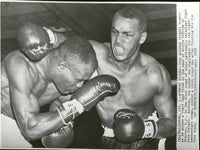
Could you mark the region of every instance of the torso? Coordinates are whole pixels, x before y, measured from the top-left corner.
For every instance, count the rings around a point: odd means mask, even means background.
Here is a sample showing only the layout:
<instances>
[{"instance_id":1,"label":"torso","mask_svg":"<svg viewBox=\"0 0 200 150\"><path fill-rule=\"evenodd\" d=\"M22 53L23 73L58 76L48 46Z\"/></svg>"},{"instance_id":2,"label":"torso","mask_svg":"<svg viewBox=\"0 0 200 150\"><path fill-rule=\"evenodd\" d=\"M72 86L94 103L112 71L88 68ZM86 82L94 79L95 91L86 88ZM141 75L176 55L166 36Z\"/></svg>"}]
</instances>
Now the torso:
<instances>
[{"instance_id":1,"label":"torso","mask_svg":"<svg viewBox=\"0 0 200 150\"><path fill-rule=\"evenodd\" d=\"M112 128L113 118L114 114L117 110L125 108L133 110L136 113L142 118L144 119L151 115L155 110L154 111L153 103L153 99L157 91L157 87L151 82L149 73L153 70L155 70L151 68L156 68L157 65L155 60L149 56L144 55L146 54L141 54L142 59L147 59L148 63L136 69L129 69L131 70L125 72L119 69L117 66L109 52L110 52L110 48L108 46L104 46L104 49L103 47L104 52L99 52L98 57L97 55L98 61L98 73L101 74L109 74L115 76L119 81L121 85L121 87L119 91L116 95L108 97L106 97L103 101L99 102L96 108L102 122L105 126ZM97 47L97 49L99 48L101 47ZM152 64L150 63L152 60Z\"/></svg>"},{"instance_id":2,"label":"torso","mask_svg":"<svg viewBox=\"0 0 200 150\"><path fill-rule=\"evenodd\" d=\"M45 80L44 79L38 71L34 63L31 62L26 58L20 52L16 51L9 55L2 61L1 70L1 108L1 112L6 115L13 118L13 115L10 103L9 87L9 83L7 75L7 72L5 68L5 64L8 63L7 61L9 57L13 57L17 55L22 59L25 59L28 64L28 66L32 73L32 75L34 78L34 84L32 89L32 93L38 98L38 102L40 106L42 106L46 104L59 97L60 94L58 93L56 88L54 84Z\"/></svg>"}]
</instances>

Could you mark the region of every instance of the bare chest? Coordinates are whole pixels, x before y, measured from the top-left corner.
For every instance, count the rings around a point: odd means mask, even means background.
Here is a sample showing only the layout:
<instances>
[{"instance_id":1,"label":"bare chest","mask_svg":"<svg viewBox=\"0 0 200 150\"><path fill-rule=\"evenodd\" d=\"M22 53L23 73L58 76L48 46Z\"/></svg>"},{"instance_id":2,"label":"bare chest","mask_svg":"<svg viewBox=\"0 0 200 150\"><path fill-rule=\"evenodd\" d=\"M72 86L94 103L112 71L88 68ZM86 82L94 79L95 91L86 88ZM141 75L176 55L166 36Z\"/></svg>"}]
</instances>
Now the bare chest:
<instances>
[{"instance_id":1,"label":"bare chest","mask_svg":"<svg viewBox=\"0 0 200 150\"><path fill-rule=\"evenodd\" d=\"M138 71L131 70L128 72L124 72L120 70L117 67L117 66L108 60L103 60L105 61L100 62L98 71L100 75L101 74L109 74L115 76L119 81L121 85L121 87L119 91L115 96L106 98L107 101L119 101L119 103L122 103L123 102L124 104L137 106L138 105L143 105L149 102L152 98L155 93L155 91L153 85L152 85L149 77L145 69L142 69Z\"/></svg>"},{"instance_id":2,"label":"bare chest","mask_svg":"<svg viewBox=\"0 0 200 150\"><path fill-rule=\"evenodd\" d=\"M146 74L144 73L128 73L123 76L118 74L117 75L115 71L108 70L104 72L101 73L105 73L113 75L118 78L119 81L121 85L121 87L117 94L113 96L109 96L104 99L103 101L99 102L97 106L97 110L103 123L106 125L111 127L113 119L114 113L120 109L124 109L124 108L133 110L135 112L139 115L144 118L153 111L153 98L155 94L155 91L148 78ZM144 115L144 111L145 109L145 113Z\"/></svg>"},{"instance_id":3,"label":"bare chest","mask_svg":"<svg viewBox=\"0 0 200 150\"><path fill-rule=\"evenodd\" d=\"M118 76L116 76L118 79L121 85L121 87L117 94L111 97L107 97L104 102L113 103L117 104L121 106L122 105L129 107L138 107L142 106L147 105L152 101L154 94L155 96L155 91L153 87L151 85L149 81L145 76L146 75L139 74L137 75L133 75L122 78Z\"/></svg>"}]
</instances>

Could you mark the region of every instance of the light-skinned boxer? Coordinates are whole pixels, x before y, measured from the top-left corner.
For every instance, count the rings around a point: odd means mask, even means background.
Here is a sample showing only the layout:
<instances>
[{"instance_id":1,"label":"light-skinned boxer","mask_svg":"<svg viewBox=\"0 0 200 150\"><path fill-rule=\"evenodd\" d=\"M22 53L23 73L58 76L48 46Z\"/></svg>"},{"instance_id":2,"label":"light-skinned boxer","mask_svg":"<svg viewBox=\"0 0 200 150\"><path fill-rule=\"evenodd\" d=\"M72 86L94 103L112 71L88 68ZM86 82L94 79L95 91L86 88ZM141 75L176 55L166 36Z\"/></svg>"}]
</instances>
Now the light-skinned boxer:
<instances>
[{"instance_id":1,"label":"light-skinned boxer","mask_svg":"<svg viewBox=\"0 0 200 150\"><path fill-rule=\"evenodd\" d=\"M112 97L107 97L97 105L97 111L102 122L102 126L104 129L104 134L102 138L103 148L132 149L157 149L159 139L169 137L175 135L176 129L176 110L172 95L171 78L166 68L152 57L144 53L140 52L140 47L145 41L147 36L146 27L147 23L144 13L137 9L132 7L126 7L115 13L112 23L111 34L111 43L101 44L95 42L91 42L95 50L98 62L98 73L102 74L106 73L117 77L121 85L120 91ZM130 119L121 119L126 116ZM127 125L127 121L132 123ZM129 111L134 112L132 115ZM133 118L128 116L135 116Z\"/></svg>"},{"instance_id":2,"label":"light-skinned boxer","mask_svg":"<svg viewBox=\"0 0 200 150\"><path fill-rule=\"evenodd\" d=\"M74 36L61 44L55 49L53 49L40 61L35 62L31 61L23 54L19 51L15 51L9 54L3 59L1 67L1 123L2 130L1 137L2 147L7 148L27 148L32 146L29 141L44 137L48 137L42 140L44 145L48 145L49 138L52 141L52 137L48 138L49 133L60 132L56 138L54 135L55 141L61 136L69 140L73 137L71 133L70 122L76 117L83 112L91 109L99 101L108 94L117 92L120 86L118 80L112 76L106 75L98 76L84 84L84 81L88 80L96 69L97 63L95 53L90 43L85 39L79 36ZM54 100L58 102L60 100L61 104L49 112L40 113L40 107L46 104L53 102ZM64 133L69 132L69 135Z\"/></svg>"},{"instance_id":3,"label":"light-skinned boxer","mask_svg":"<svg viewBox=\"0 0 200 150\"><path fill-rule=\"evenodd\" d=\"M147 23L144 13L138 9L133 7L126 7L116 12L112 21L111 36L111 43L101 43L94 41L90 41L96 53L98 64L98 69L97 67L98 74L107 74L115 76L120 81L121 87L119 91L116 95L107 97L102 101L97 104L96 108L104 129L104 133L102 139L103 148L121 149L157 149L158 145L159 139L174 136L176 131L176 110L174 101L172 97L172 89L170 76L166 68L150 55L140 52L140 47L145 41L147 37L146 27Z\"/></svg>"}]
</instances>

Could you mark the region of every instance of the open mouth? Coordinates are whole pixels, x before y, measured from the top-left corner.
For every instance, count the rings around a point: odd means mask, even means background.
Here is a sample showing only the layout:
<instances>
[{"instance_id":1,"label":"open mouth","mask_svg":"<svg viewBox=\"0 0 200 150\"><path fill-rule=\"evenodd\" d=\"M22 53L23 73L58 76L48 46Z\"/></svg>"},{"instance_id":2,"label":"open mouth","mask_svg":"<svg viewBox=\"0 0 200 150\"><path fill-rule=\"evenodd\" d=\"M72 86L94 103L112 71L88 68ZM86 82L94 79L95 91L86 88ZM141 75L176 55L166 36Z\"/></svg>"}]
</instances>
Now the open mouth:
<instances>
[{"instance_id":1,"label":"open mouth","mask_svg":"<svg viewBox=\"0 0 200 150\"><path fill-rule=\"evenodd\" d=\"M121 56L122 54L123 56L125 51L123 47L115 46L114 47L114 51L115 55Z\"/></svg>"}]
</instances>

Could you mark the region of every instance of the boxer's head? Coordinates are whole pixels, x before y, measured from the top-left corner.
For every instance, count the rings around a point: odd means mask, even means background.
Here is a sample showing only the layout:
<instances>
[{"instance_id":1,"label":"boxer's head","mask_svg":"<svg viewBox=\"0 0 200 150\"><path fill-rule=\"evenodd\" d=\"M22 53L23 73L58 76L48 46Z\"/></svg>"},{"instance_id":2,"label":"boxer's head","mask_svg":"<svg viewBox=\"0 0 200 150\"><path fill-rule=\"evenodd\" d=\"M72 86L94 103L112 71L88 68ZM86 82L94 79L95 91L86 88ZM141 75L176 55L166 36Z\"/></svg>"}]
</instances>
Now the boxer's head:
<instances>
[{"instance_id":1,"label":"boxer's head","mask_svg":"<svg viewBox=\"0 0 200 150\"><path fill-rule=\"evenodd\" d=\"M17 36L17 40L19 44L21 52L25 54L30 60L34 61L38 61L45 57L49 49L52 45L50 45L50 40L48 35L46 31L40 26L36 24L29 22L21 26L20 27Z\"/></svg>"},{"instance_id":2,"label":"boxer's head","mask_svg":"<svg viewBox=\"0 0 200 150\"><path fill-rule=\"evenodd\" d=\"M115 13L112 24L111 35L111 45L113 53L113 55L117 61L125 61L131 59L133 55L137 54L139 50L141 44L143 44L146 39L147 34L146 31L146 19L144 14L139 10L133 7L127 7L122 9Z\"/></svg>"},{"instance_id":3,"label":"boxer's head","mask_svg":"<svg viewBox=\"0 0 200 150\"><path fill-rule=\"evenodd\" d=\"M64 42L56 49L52 51L51 59L49 60L54 60L56 67L53 81L58 89L61 93L71 93L81 87L84 81L89 79L95 70L97 66L97 61L95 53L93 48L91 44L85 39L79 36L75 36L73 37L68 39Z\"/></svg>"}]
</instances>

